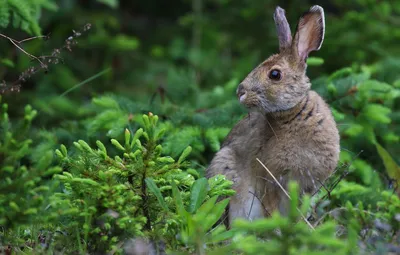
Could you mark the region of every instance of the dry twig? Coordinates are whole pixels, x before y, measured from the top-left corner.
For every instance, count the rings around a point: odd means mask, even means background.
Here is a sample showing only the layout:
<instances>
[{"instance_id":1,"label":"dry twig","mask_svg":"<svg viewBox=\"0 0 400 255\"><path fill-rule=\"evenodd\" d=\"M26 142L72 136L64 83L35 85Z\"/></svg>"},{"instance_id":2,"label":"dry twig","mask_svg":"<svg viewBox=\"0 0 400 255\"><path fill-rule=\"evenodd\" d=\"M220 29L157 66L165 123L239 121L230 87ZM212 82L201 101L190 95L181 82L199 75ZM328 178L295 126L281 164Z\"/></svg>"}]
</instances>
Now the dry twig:
<instances>
[{"instance_id":1,"label":"dry twig","mask_svg":"<svg viewBox=\"0 0 400 255\"><path fill-rule=\"evenodd\" d=\"M83 27L82 32L73 30L73 35L69 36L65 41L64 45L59 48L54 49L50 55L44 55L38 57L30 53L23 49L22 43L28 41L35 39L44 38L47 40L48 36L37 36L24 39L19 41L0 33L0 37L4 38L11 42L16 48L25 54L32 59L40 63L40 66L32 66L27 69L19 75L18 79L10 83L3 81L0 82L0 94L3 94L7 92L19 92L21 87L21 83L25 82L28 79L33 75L42 70L46 72L48 71L48 66L52 64L58 64L62 59L60 56L62 51L65 50L72 51L72 46L77 44L76 38L81 36L83 32L87 32L91 28L91 24L87 24Z\"/></svg>"},{"instance_id":2,"label":"dry twig","mask_svg":"<svg viewBox=\"0 0 400 255\"><path fill-rule=\"evenodd\" d=\"M257 158L256 159L270 175L281 189L287 197L291 200L291 198L287 191L284 188L275 177L263 163ZM299 208L296 208L300 214L303 219L312 230L316 230L315 229L313 226L306 218L300 210Z\"/></svg>"}]
</instances>

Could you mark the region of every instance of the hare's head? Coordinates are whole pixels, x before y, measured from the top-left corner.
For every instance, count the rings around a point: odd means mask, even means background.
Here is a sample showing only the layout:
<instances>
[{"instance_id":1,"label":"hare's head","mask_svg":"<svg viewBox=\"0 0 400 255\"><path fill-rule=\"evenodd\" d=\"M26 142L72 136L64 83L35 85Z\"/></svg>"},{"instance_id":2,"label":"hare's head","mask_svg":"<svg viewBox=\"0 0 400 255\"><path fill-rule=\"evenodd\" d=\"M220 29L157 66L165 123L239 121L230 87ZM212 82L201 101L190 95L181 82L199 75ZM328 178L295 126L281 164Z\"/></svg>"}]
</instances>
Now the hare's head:
<instances>
[{"instance_id":1,"label":"hare's head","mask_svg":"<svg viewBox=\"0 0 400 255\"><path fill-rule=\"evenodd\" d=\"M298 23L293 40L289 25L286 19L284 10L277 6L274 15L279 41L279 54L273 55L257 67L242 81L237 90L237 94L241 103L247 107L259 109L265 112L274 112L287 110L293 107L301 101L309 90L311 85L306 74L306 61L309 53L320 49L324 36L324 14L323 9L319 6L312 6L310 10L302 15Z\"/></svg>"}]
</instances>

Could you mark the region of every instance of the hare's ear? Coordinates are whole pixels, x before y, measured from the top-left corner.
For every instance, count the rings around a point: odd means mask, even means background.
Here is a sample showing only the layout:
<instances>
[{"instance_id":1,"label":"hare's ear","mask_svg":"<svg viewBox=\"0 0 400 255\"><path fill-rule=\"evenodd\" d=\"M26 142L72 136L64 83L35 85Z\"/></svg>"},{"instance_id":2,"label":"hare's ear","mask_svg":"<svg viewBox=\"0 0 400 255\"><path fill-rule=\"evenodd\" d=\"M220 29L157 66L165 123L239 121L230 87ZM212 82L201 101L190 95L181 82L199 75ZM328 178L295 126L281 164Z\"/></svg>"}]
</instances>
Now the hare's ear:
<instances>
[{"instance_id":1,"label":"hare's ear","mask_svg":"<svg viewBox=\"0 0 400 255\"><path fill-rule=\"evenodd\" d=\"M292 45L294 53L298 58L301 62L305 62L310 52L319 50L323 42L325 29L324 12L322 7L316 5L311 7L309 11L307 12L300 18Z\"/></svg>"},{"instance_id":2,"label":"hare's ear","mask_svg":"<svg viewBox=\"0 0 400 255\"><path fill-rule=\"evenodd\" d=\"M279 48L281 52L288 48L290 48L292 41L292 37L290 27L286 18L285 14L285 10L278 6L275 11L274 15L274 19L278 36L279 42Z\"/></svg>"}]
</instances>

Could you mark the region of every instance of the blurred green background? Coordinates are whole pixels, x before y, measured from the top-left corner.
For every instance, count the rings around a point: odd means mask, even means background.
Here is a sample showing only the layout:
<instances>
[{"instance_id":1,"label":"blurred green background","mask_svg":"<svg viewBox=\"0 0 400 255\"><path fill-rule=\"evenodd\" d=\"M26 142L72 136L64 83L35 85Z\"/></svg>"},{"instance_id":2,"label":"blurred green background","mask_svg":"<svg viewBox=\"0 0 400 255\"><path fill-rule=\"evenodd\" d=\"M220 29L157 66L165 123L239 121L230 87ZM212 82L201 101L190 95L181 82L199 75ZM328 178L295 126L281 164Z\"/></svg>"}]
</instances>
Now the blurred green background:
<instances>
[{"instance_id":1,"label":"blurred green background","mask_svg":"<svg viewBox=\"0 0 400 255\"><path fill-rule=\"evenodd\" d=\"M171 3L163 1L122 1L112 0L96 1L30 1L41 11L34 14L41 29L37 31L32 27L21 25L22 31L10 26L1 32L20 41L28 36L23 31L50 35L47 41L37 40L23 44L27 51L38 56L47 54L64 44L64 40L72 34L72 30L79 30L87 23L92 23L92 29L79 40L79 44L71 53L63 54L64 65L51 66L47 75L37 75L24 84L22 93L12 95L21 99L35 95L34 100L55 95L59 95L72 86L106 68L112 68L111 72L96 81L73 92L68 98L83 99L99 93L115 92L146 102L150 94L163 87L168 95L174 98L178 98L191 88L211 89L234 78L241 79L258 63L277 51L277 39L272 17L275 6L279 5L286 9L289 22L294 30L299 16L317 1L263 1L259 0L247 1L219 0L175 1ZM387 61L390 65L377 76L390 83L398 78L396 70L397 64L396 58L400 51L396 43L400 39L399 16L399 4L389 1L370 1L366 0L348 1L333 0L319 2L326 10L326 30L325 41L320 51L312 54L324 59L325 63L317 68L310 68L308 72L312 78L355 64L369 64L379 61ZM6 81L11 80L32 63L26 57L6 40L2 40L2 58L12 60L16 67L10 70L3 63L1 71L3 77ZM29 1L18 1L23 5L29 5ZM179 81L173 80L175 76L181 77ZM186 87L181 87L179 83L186 83Z\"/></svg>"},{"instance_id":2,"label":"blurred green background","mask_svg":"<svg viewBox=\"0 0 400 255\"><path fill-rule=\"evenodd\" d=\"M245 1L234 0L150 1L87 0L83 1L68 0L62 1L2 1L9 2L9 8L25 8L30 15L28 20L15 14L8 16L9 23L4 23L2 33L19 41L35 34L50 35L47 40L38 39L23 43L24 49L36 56L48 55L62 46L73 30L80 31L85 24L90 23L93 27L77 39L78 44L74 46L71 52L65 51L61 54L62 64L49 64L48 73L40 72L23 82L20 93L6 93L5 98L12 105L24 105L28 103L41 112L34 124L40 128L63 128L75 133L83 130L73 125L79 125L75 120L90 117L90 109L84 107L94 97L112 94L128 99L131 113L152 111L168 119L189 107L193 113L223 108L228 102L232 104L229 111L209 112L205 118L213 117L211 125L220 119L222 126L231 127L243 110L236 101L234 91L221 89L230 81L232 89L260 62L277 51L277 38L272 16L275 7L279 5L286 10L288 19L294 33L298 17L313 4L321 4L326 10L326 32L324 44L320 51L311 54L325 60L322 65L309 67L308 74L312 80L325 76L343 67L359 68L363 65L373 65L372 77L391 84L399 78L399 48L397 44L400 38L400 4L390 1L359 0L350 2L341 0L321 1L263 1L259 0ZM4 38L0 43L2 50L0 72L4 81L11 82L30 66L38 65ZM64 95L67 90L99 73L100 77L79 87ZM23 112L23 107L10 107L11 113ZM72 142L62 135L56 137L62 142ZM215 97L199 92L212 91ZM88 134L81 134L80 138L87 138Z\"/></svg>"}]
</instances>

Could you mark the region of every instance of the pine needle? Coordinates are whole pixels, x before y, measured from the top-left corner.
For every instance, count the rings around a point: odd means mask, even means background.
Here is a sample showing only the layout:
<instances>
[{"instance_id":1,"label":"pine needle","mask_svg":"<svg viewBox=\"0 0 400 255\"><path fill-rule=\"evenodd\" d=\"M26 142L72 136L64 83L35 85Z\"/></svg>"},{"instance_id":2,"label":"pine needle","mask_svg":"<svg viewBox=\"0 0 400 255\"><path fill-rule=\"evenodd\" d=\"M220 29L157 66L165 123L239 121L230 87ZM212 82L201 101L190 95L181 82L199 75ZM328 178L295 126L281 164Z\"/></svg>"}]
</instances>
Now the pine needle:
<instances>
[{"instance_id":1,"label":"pine needle","mask_svg":"<svg viewBox=\"0 0 400 255\"><path fill-rule=\"evenodd\" d=\"M288 198L291 200L291 198L289 194L288 193L279 182L275 177L263 163L257 158L256 159L267 171L278 185ZM296 208L300 214L303 219L312 230L316 230L315 229L312 225L306 218L300 210L299 208Z\"/></svg>"}]
</instances>

